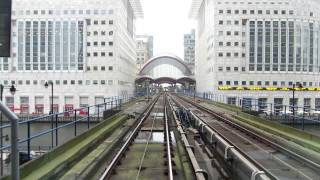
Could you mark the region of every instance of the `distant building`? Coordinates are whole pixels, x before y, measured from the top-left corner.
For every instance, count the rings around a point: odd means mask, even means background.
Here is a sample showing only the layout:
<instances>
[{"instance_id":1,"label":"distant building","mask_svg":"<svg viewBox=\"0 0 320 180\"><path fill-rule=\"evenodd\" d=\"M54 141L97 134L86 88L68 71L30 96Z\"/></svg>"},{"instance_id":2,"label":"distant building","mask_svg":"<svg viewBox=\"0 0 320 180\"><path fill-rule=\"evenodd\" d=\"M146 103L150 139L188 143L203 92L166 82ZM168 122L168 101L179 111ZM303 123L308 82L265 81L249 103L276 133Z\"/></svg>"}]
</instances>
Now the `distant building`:
<instances>
[{"instance_id":1,"label":"distant building","mask_svg":"<svg viewBox=\"0 0 320 180\"><path fill-rule=\"evenodd\" d=\"M129 94L133 94L134 89L136 54L136 47L134 39L135 19L143 16L140 0L97 0L93 1L83 0L47 0L13 0L12 23L12 55L10 61L6 58L0 58L0 84L7 85L16 84L18 92L12 97L8 91L5 91L5 103L11 108L25 114L34 113L42 114L48 112L50 108L50 90L43 86L48 81L54 83L54 95L53 99L54 111L62 111L66 109L72 109L103 102L103 97L117 96Z\"/></svg>"},{"instance_id":2,"label":"distant building","mask_svg":"<svg viewBox=\"0 0 320 180\"><path fill-rule=\"evenodd\" d=\"M146 61L148 61L152 56L153 58L153 36L143 35L137 35L136 38L136 43L137 49L136 47L137 58L136 62L138 70L140 70Z\"/></svg>"},{"instance_id":3,"label":"distant building","mask_svg":"<svg viewBox=\"0 0 320 180\"><path fill-rule=\"evenodd\" d=\"M301 107L320 109L320 72L320 25L320 14L319 10L320 2L316 0L274 0L270 1L252 0L235 1L231 0L193 0L190 16L198 20L196 40L196 70L197 92L210 93L227 96L228 103L239 103L237 97L246 98L249 104L255 99L259 99L260 104L268 103L268 109L272 108L269 104L275 104L282 108L282 105L297 105ZM293 85L302 84L304 89L297 88L295 99L291 96Z\"/></svg>"},{"instance_id":4,"label":"distant building","mask_svg":"<svg viewBox=\"0 0 320 180\"><path fill-rule=\"evenodd\" d=\"M184 60L185 62L193 72L194 74L195 57L195 30L193 29L190 34L185 34L184 37Z\"/></svg>"}]
</instances>

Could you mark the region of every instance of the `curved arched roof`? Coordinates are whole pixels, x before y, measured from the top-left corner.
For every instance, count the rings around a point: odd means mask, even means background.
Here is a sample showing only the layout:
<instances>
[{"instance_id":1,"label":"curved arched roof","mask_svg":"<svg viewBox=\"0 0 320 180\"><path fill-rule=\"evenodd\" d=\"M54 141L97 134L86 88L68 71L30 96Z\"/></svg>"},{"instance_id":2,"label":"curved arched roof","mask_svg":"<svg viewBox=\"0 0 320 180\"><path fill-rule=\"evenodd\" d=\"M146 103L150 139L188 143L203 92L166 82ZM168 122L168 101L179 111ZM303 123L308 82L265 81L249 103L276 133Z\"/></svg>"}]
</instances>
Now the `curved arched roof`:
<instances>
[{"instance_id":1,"label":"curved arched roof","mask_svg":"<svg viewBox=\"0 0 320 180\"><path fill-rule=\"evenodd\" d=\"M139 75L145 75L149 72L155 67L164 64L168 64L172 65L176 67L186 76L188 76L192 74L192 72L188 66L184 63L182 59L177 56L170 54L160 54L162 55L155 56L147 61L143 66L139 73Z\"/></svg>"},{"instance_id":2,"label":"curved arched roof","mask_svg":"<svg viewBox=\"0 0 320 180\"><path fill-rule=\"evenodd\" d=\"M175 84L176 83L176 79L175 78L167 77L161 77L156 79L153 81L157 84L164 84L162 83Z\"/></svg>"},{"instance_id":3,"label":"curved arched roof","mask_svg":"<svg viewBox=\"0 0 320 180\"><path fill-rule=\"evenodd\" d=\"M182 78L178 78L177 81L176 79L177 83L182 83L182 84L186 82L191 83L195 83L196 82L194 78L188 77L180 77Z\"/></svg>"},{"instance_id":4,"label":"curved arched roof","mask_svg":"<svg viewBox=\"0 0 320 180\"><path fill-rule=\"evenodd\" d=\"M148 80L151 84L152 83L154 82L154 79L149 76L143 76L136 78L135 83L138 83L139 84L144 82Z\"/></svg>"},{"instance_id":5,"label":"curved arched roof","mask_svg":"<svg viewBox=\"0 0 320 180\"><path fill-rule=\"evenodd\" d=\"M149 77L151 76L142 76L137 78L136 78L135 82L139 84L143 83L147 81L149 81L151 83L161 84L166 83L173 84L178 83L182 84L187 83L193 84L197 82L193 79L195 78L187 77L182 77L177 79L170 77L164 77L154 78L156 79Z\"/></svg>"}]
</instances>

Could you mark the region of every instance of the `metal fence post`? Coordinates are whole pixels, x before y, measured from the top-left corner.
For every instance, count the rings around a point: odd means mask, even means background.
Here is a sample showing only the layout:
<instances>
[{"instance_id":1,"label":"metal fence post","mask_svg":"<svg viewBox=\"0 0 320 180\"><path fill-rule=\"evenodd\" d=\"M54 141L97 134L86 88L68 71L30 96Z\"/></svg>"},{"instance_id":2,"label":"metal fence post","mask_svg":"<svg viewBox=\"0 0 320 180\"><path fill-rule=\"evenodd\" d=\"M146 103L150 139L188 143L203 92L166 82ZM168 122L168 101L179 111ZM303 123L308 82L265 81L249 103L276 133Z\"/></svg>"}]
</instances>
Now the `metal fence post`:
<instances>
[{"instance_id":1,"label":"metal fence post","mask_svg":"<svg viewBox=\"0 0 320 180\"><path fill-rule=\"evenodd\" d=\"M99 123L100 117L100 109L99 111L100 108L98 103L97 115L98 113L97 119Z\"/></svg>"},{"instance_id":2,"label":"metal fence post","mask_svg":"<svg viewBox=\"0 0 320 180\"><path fill-rule=\"evenodd\" d=\"M89 130L90 128L90 107L88 107L87 110L87 126Z\"/></svg>"},{"instance_id":3,"label":"metal fence post","mask_svg":"<svg viewBox=\"0 0 320 180\"><path fill-rule=\"evenodd\" d=\"M106 111L107 110L106 99L104 97L104 111Z\"/></svg>"},{"instance_id":4,"label":"metal fence post","mask_svg":"<svg viewBox=\"0 0 320 180\"><path fill-rule=\"evenodd\" d=\"M303 112L302 125L302 130L304 130L304 126L305 118L305 113L303 108Z\"/></svg>"},{"instance_id":5,"label":"metal fence post","mask_svg":"<svg viewBox=\"0 0 320 180\"><path fill-rule=\"evenodd\" d=\"M54 131L53 133L54 129L53 131L54 127L53 116L53 111L50 116L51 122L51 150L54 146Z\"/></svg>"},{"instance_id":6,"label":"metal fence post","mask_svg":"<svg viewBox=\"0 0 320 180\"><path fill-rule=\"evenodd\" d=\"M77 120L76 117L77 119L76 113L77 115L77 111L75 110L74 110L75 114L74 112L74 135L77 136Z\"/></svg>"},{"instance_id":7,"label":"metal fence post","mask_svg":"<svg viewBox=\"0 0 320 180\"><path fill-rule=\"evenodd\" d=\"M30 150L31 152L30 147L31 142L29 141L31 141L30 136L31 138L30 125L30 121L28 121L27 124L27 139L28 137L27 143L27 147L28 161L30 157Z\"/></svg>"},{"instance_id":8,"label":"metal fence post","mask_svg":"<svg viewBox=\"0 0 320 180\"><path fill-rule=\"evenodd\" d=\"M58 146L58 114L54 115L57 117L55 117L55 121L56 133L55 131L56 135L56 146Z\"/></svg>"}]
</instances>

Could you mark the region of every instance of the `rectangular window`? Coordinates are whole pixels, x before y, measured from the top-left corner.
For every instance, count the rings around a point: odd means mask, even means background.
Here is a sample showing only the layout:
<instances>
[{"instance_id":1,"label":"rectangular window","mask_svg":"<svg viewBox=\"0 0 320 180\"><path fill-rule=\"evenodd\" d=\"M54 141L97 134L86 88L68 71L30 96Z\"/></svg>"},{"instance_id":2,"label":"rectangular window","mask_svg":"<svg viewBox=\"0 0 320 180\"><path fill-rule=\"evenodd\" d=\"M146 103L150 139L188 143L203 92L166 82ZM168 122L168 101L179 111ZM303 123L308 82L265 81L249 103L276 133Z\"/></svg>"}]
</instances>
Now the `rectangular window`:
<instances>
[{"instance_id":1,"label":"rectangular window","mask_svg":"<svg viewBox=\"0 0 320 180\"><path fill-rule=\"evenodd\" d=\"M257 71L262 71L263 51L263 22L261 21L256 22L259 24L257 26L258 30L258 35L257 40L258 38L257 51Z\"/></svg>"},{"instance_id":2,"label":"rectangular window","mask_svg":"<svg viewBox=\"0 0 320 180\"><path fill-rule=\"evenodd\" d=\"M287 22L285 21L281 21L281 62L280 71L286 71L286 64L287 48Z\"/></svg>"},{"instance_id":3,"label":"rectangular window","mask_svg":"<svg viewBox=\"0 0 320 180\"><path fill-rule=\"evenodd\" d=\"M273 21L273 71L278 71L278 65L279 49L279 22L277 21Z\"/></svg>"},{"instance_id":4,"label":"rectangular window","mask_svg":"<svg viewBox=\"0 0 320 180\"><path fill-rule=\"evenodd\" d=\"M250 41L249 39L250 44L249 49L249 71L253 71L255 70L254 65L255 67L255 50L256 46L255 41L255 21L250 21L250 35L249 37Z\"/></svg>"}]
</instances>

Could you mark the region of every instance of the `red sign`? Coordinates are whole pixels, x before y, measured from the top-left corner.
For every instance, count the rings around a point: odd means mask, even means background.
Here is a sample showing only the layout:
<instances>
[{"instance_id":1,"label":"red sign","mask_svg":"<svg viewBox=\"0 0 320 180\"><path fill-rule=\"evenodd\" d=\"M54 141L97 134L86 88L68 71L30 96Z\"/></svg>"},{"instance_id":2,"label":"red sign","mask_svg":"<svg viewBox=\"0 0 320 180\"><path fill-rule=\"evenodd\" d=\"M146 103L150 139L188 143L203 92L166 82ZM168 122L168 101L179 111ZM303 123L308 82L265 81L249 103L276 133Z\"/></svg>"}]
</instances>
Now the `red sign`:
<instances>
[{"instance_id":1,"label":"red sign","mask_svg":"<svg viewBox=\"0 0 320 180\"><path fill-rule=\"evenodd\" d=\"M88 112L87 108L82 108L84 109L80 109L80 115L87 115L88 113Z\"/></svg>"},{"instance_id":2,"label":"red sign","mask_svg":"<svg viewBox=\"0 0 320 180\"><path fill-rule=\"evenodd\" d=\"M44 105L42 104L36 104L35 107L36 114L43 114L44 112Z\"/></svg>"},{"instance_id":3,"label":"red sign","mask_svg":"<svg viewBox=\"0 0 320 180\"><path fill-rule=\"evenodd\" d=\"M27 104L21 104L20 107L20 113L23 114L28 114L29 112L29 105Z\"/></svg>"},{"instance_id":4,"label":"red sign","mask_svg":"<svg viewBox=\"0 0 320 180\"><path fill-rule=\"evenodd\" d=\"M57 104L53 104L53 108L52 106L53 112L59 112L59 105Z\"/></svg>"},{"instance_id":5,"label":"red sign","mask_svg":"<svg viewBox=\"0 0 320 180\"><path fill-rule=\"evenodd\" d=\"M64 114L65 116L69 116L71 114L69 113L73 113L69 111L72 111L73 109L73 104L66 104L64 108L65 112Z\"/></svg>"}]
</instances>

